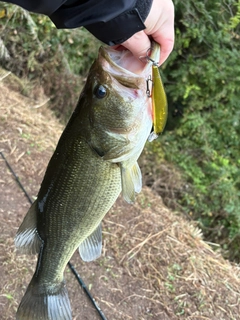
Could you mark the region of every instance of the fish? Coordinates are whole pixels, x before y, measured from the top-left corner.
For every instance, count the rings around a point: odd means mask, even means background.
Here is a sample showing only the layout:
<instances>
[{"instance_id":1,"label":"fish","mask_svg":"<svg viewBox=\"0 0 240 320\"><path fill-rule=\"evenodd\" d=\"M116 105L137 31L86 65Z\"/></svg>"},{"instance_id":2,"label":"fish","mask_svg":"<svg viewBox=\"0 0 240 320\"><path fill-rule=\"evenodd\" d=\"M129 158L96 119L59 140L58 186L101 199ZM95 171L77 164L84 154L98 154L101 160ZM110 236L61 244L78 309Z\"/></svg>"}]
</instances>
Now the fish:
<instances>
[{"instance_id":1,"label":"fish","mask_svg":"<svg viewBox=\"0 0 240 320\"><path fill-rule=\"evenodd\" d=\"M27 213L15 237L15 245L20 252L26 254L39 254L35 272L19 305L16 316L16 320L72 320L72 313L66 285L64 278L64 270L73 253L78 249L82 260L88 262L96 259L101 255L102 243L102 232L101 221L115 202L121 192L125 200L129 203L134 203L136 193L140 193L142 186L141 170L138 165L137 161L151 132L152 124L152 105L151 100L146 93L146 80L151 72L151 60L144 63L134 58L130 51L110 48L100 47L98 56L91 67L84 87L81 93L76 107L58 142L57 146L48 165L36 199ZM151 59L159 61L160 49L156 43L151 50Z\"/></svg>"}]
</instances>

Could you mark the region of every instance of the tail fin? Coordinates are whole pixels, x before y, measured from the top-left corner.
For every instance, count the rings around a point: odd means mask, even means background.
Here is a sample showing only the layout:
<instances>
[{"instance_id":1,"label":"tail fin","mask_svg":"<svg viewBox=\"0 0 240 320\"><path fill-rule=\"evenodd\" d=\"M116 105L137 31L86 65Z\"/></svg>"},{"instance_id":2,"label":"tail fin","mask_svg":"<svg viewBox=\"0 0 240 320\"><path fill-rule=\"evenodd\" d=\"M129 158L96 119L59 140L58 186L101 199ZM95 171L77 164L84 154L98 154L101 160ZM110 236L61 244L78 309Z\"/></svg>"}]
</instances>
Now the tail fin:
<instances>
[{"instance_id":1,"label":"tail fin","mask_svg":"<svg viewBox=\"0 0 240 320\"><path fill-rule=\"evenodd\" d=\"M72 320L70 301L69 301L67 289L64 281L57 285L45 286L37 284L36 278L33 278L29 285L25 294L18 308L16 316L16 320Z\"/></svg>"}]
</instances>

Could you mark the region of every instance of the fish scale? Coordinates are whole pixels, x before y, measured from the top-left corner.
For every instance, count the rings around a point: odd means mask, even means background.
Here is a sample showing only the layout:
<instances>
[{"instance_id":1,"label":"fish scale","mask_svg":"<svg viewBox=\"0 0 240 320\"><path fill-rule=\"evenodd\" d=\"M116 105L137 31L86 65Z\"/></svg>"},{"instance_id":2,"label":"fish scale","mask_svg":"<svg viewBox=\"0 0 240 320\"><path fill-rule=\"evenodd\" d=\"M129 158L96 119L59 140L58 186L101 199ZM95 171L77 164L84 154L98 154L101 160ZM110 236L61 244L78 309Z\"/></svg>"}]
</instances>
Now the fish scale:
<instances>
[{"instance_id":1,"label":"fish scale","mask_svg":"<svg viewBox=\"0 0 240 320\"><path fill-rule=\"evenodd\" d=\"M120 170L118 165L104 161L85 143L81 143L82 147L78 149L79 154L77 166L69 172L61 173L55 181L56 185L61 180L61 189L53 188L54 192L49 194L48 199L50 205L46 202L47 209L44 214L45 218L41 218L41 225L48 225L45 235L48 239L47 244L52 250L45 250L41 259L41 264L44 265L44 271L41 270L41 278L48 279L53 277L51 270L55 270L56 275L63 272L66 264L72 256L72 252L76 250L82 240L92 233L96 224L100 223L103 217L115 201L121 191L120 184ZM85 170L79 170L82 166L86 156L92 159L87 165L84 163ZM56 209L55 205L61 202L65 203L59 212L59 205ZM75 192L69 190L66 195L66 190L70 186L74 186ZM79 196L81 193L81 202L77 204L76 200ZM67 214L71 206L71 217ZM58 246L58 251L54 250L54 244ZM61 238L61 244L55 240ZM66 199L70 193L70 198ZM53 215L48 213L53 211ZM63 193L65 198L61 197ZM68 236L70 231L71 237ZM78 243L75 242L77 237ZM81 157L84 153L85 157ZM62 231L66 230L66 234ZM98 185L97 181L101 182ZM54 203L51 199L54 198ZM98 220L96 222L96 215Z\"/></svg>"}]
</instances>

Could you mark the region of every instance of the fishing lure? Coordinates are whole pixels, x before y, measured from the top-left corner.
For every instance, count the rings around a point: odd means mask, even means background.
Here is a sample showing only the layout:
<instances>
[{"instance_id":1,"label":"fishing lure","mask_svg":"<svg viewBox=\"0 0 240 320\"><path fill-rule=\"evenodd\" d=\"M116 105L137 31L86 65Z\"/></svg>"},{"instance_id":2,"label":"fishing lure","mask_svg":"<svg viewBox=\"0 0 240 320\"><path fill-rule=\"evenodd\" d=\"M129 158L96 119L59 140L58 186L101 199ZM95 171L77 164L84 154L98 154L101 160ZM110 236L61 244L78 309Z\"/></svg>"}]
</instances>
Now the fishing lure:
<instances>
[{"instance_id":1,"label":"fishing lure","mask_svg":"<svg viewBox=\"0 0 240 320\"><path fill-rule=\"evenodd\" d=\"M150 75L147 81L147 95L152 98L153 125L153 131L150 136L149 139L151 141L157 138L159 134L161 134L163 131L165 127L167 121L168 111L168 107L166 95L163 84L161 78L157 62L156 62L149 57L148 52L146 57L146 59L152 62L152 78ZM150 94L149 82L152 82L152 91Z\"/></svg>"},{"instance_id":2,"label":"fishing lure","mask_svg":"<svg viewBox=\"0 0 240 320\"><path fill-rule=\"evenodd\" d=\"M152 90L152 98L153 120L153 130L156 135L158 135L162 133L165 127L167 121L168 109L167 100L165 92L161 78L159 70L157 65L153 63L152 68L152 79L153 83Z\"/></svg>"}]
</instances>

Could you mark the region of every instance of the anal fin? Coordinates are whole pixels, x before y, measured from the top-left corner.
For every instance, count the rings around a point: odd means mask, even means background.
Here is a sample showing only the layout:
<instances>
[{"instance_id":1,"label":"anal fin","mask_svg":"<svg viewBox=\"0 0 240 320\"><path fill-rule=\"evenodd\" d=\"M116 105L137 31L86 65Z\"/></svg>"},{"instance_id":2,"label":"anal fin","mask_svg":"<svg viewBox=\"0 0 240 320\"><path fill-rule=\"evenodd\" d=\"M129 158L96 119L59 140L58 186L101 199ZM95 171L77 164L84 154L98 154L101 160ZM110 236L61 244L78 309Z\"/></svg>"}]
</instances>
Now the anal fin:
<instances>
[{"instance_id":1,"label":"anal fin","mask_svg":"<svg viewBox=\"0 0 240 320\"><path fill-rule=\"evenodd\" d=\"M102 233L101 222L98 227L95 229L93 233L80 244L79 249L79 253L83 261L89 262L94 260L101 256L102 244Z\"/></svg>"}]
</instances>

